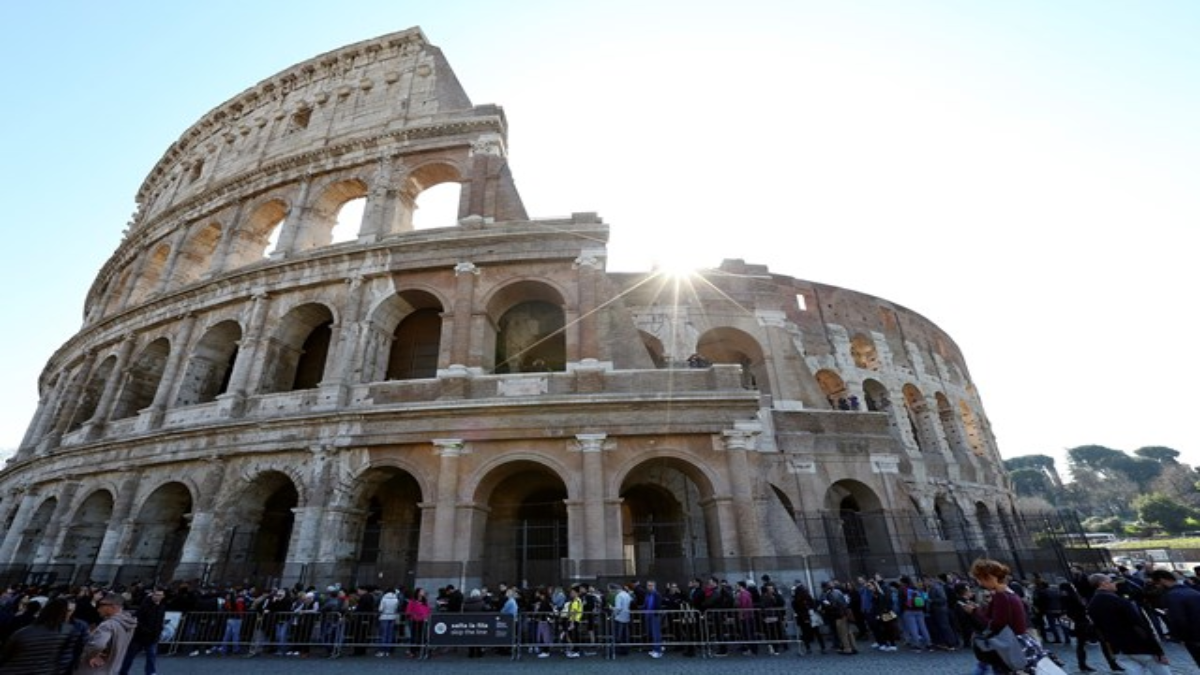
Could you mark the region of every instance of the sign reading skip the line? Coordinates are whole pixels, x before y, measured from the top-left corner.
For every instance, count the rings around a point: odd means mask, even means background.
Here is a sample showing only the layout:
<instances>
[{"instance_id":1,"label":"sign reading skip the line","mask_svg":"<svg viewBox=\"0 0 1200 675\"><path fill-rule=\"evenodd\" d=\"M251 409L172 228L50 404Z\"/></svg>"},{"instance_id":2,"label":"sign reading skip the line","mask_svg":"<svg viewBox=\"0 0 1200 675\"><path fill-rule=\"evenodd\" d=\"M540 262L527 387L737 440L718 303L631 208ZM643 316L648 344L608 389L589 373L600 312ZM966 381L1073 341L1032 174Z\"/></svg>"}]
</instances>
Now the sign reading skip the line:
<instances>
[{"instance_id":1,"label":"sign reading skip the line","mask_svg":"<svg viewBox=\"0 0 1200 675\"><path fill-rule=\"evenodd\" d=\"M513 625L513 617L496 613L462 613L449 615L434 615L431 620L429 639L431 645L460 646L504 646L511 645L514 636Z\"/></svg>"}]
</instances>

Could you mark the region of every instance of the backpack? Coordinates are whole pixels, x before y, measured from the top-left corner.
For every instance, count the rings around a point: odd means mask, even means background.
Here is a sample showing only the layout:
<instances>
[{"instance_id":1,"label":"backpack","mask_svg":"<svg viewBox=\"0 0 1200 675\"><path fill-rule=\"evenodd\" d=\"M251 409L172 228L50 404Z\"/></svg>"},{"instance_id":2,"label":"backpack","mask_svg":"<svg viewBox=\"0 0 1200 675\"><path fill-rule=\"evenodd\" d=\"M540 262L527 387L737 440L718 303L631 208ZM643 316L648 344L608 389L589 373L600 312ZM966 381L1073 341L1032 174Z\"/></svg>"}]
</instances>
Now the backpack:
<instances>
[{"instance_id":1,"label":"backpack","mask_svg":"<svg viewBox=\"0 0 1200 675\"><path fill-rule=\"evenodd\" d=\"M918 609L922 610L926 607L927 597L926 593L909 588L907 592L906 608L911 609Z\"/></svg>"}]
</instances>

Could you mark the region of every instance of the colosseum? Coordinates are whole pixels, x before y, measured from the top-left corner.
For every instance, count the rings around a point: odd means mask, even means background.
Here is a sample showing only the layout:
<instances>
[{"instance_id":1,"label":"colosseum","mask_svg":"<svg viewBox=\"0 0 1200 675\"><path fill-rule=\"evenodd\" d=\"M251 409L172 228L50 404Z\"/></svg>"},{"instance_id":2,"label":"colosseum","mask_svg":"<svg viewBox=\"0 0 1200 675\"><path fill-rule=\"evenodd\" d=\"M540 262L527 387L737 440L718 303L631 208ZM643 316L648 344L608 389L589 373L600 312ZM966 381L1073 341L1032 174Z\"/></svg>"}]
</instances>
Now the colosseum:
<instances>
[{"instance_id":1,"label":"colosseum","mask_svg":"<svg viewBox=\"0 0 1200 675\"><path fill-rule=\"evenodd\" d=\"M416 27L337 49L267 78L204 115L165 152L137 192L138 212L87 294L81 329L52 355L39 380L40 402L19 449L0 474L0 574L9 580L108 581L201 579L215 583L547 583L626 576L676 580L707 573L817 579L865 572L946 571L983 552L1007 559L1030 540L1003 471L978 391L955 342L928 319L882 298L791 277L734 258L690 275L606 270L609 226L593 212L552 219L529 218L508 167L507 119L498 105L473 105L441 52ZM437 227L413 227L422 192L444 184L458 191L457 219ZM338 220L353 204L363 214L347 229Z\"/></svg>"}]
</instances>

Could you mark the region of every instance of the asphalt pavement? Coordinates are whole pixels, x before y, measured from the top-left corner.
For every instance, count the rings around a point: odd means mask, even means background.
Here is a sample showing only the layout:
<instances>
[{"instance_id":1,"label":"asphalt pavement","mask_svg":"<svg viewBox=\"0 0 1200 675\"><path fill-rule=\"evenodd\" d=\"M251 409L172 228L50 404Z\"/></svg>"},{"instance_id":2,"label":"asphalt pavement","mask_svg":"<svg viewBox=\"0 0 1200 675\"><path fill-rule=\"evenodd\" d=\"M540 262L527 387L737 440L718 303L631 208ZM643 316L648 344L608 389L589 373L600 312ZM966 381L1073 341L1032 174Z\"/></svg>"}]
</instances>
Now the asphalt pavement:
<instances>
[{"instance_id":1,"label":"asphalt pavement","mask_svg":"<svg viewBox=\"0 0 1200 675\"><path fill-rule=\"evenodd\" d=\"M490 654L481 659L467 658L465 650L436 653L426 660L409 659L402 654L384 658L369 655L326 659L316 649L310 658L262 655L253 657L200 655L192 657L180 654L159 657L158 675L203 675L344 673L348 675L381 674L402 671L431 675L485 671L489 674L522 673L566 673L570 675L608 674L635 675L650 673L657 675L728 675L739 672L755 675L807 671L828 675L871 673L919 673L923 675L971 675L975 660L969 651L922 653L907 652L883 653L866 648L859 655L845 656L837 654L798 656L794 650L778 655L743 656L735 652L721 658L691 658L669 651L661 659L652 659L644 651L613 659L596 656L568 660L559 652L543 660L525 652L517 661L507 656ZM1181 646L1167 645L1172 671L1180 675L1200 675L1200 670ZM1109 672L1097 647L1089 647L1089 664L1101 675ZM1067 673L1077 673L1073 648L1055 648L1067 666ZM143 664L140 656L131 671L131 675L143 675Z\"/></svg>"}]
</instances>

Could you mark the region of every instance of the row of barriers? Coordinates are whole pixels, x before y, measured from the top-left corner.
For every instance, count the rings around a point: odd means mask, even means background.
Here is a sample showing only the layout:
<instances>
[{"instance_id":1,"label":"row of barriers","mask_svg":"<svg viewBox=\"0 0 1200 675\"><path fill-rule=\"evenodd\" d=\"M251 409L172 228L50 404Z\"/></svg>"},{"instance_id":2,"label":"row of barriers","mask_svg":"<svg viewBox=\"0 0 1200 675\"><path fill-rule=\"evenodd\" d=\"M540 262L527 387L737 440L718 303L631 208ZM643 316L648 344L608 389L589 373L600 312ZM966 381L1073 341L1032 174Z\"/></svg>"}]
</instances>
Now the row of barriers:
<instances>
[{"instance_id":1,"label":"row of barriers","mask_svg":"<svg viewBox=\"0 0 1200 675\"><path fill-rule=\"evenodd\" d=\"M444 650L466 648L472 657L492 653L519 659L523 654L600 655L611 659L637 649L661 654L667 650L704 657L724 655L731 647L752 652L780 653L798 644L801 635L788 609L741 609L632 611L629 622L618 621L609 613L589 613L574 623L561 613L524 612L515 617L497 612L434 613L424 622L412 622L402 615L395 620L381 620L378 614L299 612L250 613L211 612L169 613L159 652L176 654L265 655L336 658L353 654L382 656L403 655L420 660Z\"/></svg>"}]
</instances>

